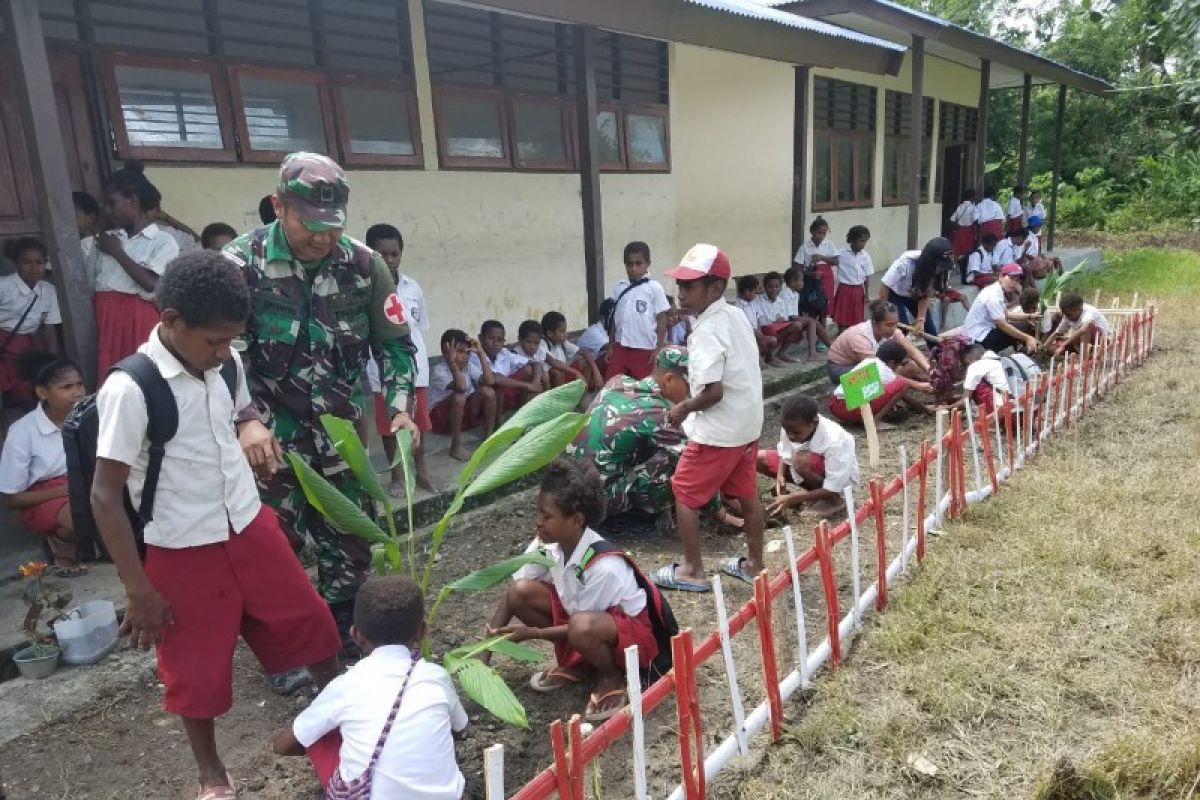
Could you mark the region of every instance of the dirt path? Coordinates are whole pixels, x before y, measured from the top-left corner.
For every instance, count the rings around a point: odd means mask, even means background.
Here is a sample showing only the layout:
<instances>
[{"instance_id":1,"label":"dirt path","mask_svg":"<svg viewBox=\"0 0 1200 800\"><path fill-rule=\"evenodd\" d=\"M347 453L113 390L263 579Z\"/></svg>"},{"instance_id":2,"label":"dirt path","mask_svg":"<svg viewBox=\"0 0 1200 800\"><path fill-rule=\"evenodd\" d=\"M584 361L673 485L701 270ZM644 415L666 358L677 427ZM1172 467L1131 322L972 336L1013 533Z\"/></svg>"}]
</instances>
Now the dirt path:
<instances>
[{"instance_id":1,"label":"dirt path","mask_svg":"<svg viewBox=\"0 0 1200 800\"><path fill-rule=\"evenodd\" d=\"M1193 797L1200 782L1200 530L1195 515L1200 502L1196 454L1200 449L1200 379L1194 369L1200 349L1192 334L1195 314L1177 300L1166 307L1155 357L1019 476L996 498L978 506L931 545L931 556L887 613L870 624L841 672L821 680L806 707L791 704L787 734L752 770L724 775L709 797L720 798L1049 798ZM932 777L907 766L911 757L921 756L938 769Z\"/></svg>"}]
</instances>

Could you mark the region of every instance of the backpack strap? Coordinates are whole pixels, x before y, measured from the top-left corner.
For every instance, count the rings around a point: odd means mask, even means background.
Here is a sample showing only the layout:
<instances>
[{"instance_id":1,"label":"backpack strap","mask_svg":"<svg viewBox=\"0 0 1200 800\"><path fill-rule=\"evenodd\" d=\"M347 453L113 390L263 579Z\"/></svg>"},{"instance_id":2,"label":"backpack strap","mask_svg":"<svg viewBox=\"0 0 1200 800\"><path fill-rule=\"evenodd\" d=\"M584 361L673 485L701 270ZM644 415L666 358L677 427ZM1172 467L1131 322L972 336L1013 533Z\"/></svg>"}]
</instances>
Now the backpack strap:
<instances>
[{"instance_id":1,"label":"backpack strap","mask_svg":"<svg viewBox=\"0 0 1200 800\"><path fill-rule=\"evenodd\" d=\"M238 372L235 357L231 356L228 360L224 362L220 368L220 375L224 382L236 406L237 394Z\"/></svg>"},{"instance_id":2,"label":"backpack strap","mask_svg":"<svg viewBox=\"0 0 1200 800\"><path fill-rule=\"evenodd\" d=\"M591 544L585 552L576 568L576 573L581 579L584 572L601 558L612 556L621 557L634 572L635 582L645 593L652 626L656 630L665 629L666 625L661 609L662 598L658 586L648 579L628 552L608 541L602 539Z\"/></svg>"},{"instance_id":3,"label":"backpack strap","mask_svg":"<svg viewBox=\"0 0 1200 800\"><path fill-rule=\"evenodd\" d=\"M143 523L148 523L152 518L155 495L165 451L165 444L174 437L178 426L178 409L170 387L153 361L146 354L136 353L117 363L111 371L119 370L129 375L140 388L144 396L148 413L147 436L149 443L149 460L138 513Z\"/></svg>"}]
</instances>

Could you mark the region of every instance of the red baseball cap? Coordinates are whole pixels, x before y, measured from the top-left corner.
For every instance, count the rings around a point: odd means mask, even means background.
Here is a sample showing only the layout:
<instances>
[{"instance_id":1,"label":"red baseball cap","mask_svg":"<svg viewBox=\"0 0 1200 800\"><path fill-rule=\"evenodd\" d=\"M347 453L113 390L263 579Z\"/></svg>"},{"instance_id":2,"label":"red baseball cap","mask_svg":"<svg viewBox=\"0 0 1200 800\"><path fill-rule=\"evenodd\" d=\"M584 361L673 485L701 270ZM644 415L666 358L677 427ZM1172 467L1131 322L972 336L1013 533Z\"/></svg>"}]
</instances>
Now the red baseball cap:
<instances>
[{"instance_id":1,"label":"red baseball cap","mask_svg":"<svg viewBox=\"0 0 1200 800\"><path fill-rule=\"evenodd\" d=\"M1023 276L1023 270L1021 266L1011 262L1002 266L1000 272L1001 276Z\"/></svg>"},{"instance_id":2,"label":"red baseball cap","mask_svg":"<svg viewBox=\"0 0 1200 800\"><path fill-rule=\"evenodd\" d=\"M728 258L724 252L714 245L698 243L688 250L677 265L664 273L668 277L686 281L697 280L709 276L724 279L731 278L731 266Z\"/></svg>"}]
</instances>

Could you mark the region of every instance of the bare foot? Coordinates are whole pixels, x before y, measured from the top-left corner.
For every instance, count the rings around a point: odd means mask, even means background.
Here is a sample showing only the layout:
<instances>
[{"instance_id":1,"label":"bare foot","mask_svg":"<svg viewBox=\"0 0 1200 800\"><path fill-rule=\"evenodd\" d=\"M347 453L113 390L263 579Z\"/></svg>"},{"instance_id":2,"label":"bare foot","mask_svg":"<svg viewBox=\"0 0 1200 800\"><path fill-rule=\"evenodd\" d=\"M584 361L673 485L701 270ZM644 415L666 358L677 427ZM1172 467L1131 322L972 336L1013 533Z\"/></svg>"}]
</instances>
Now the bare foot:
<instances>
[{"instance_id":1,"label":"bare foot","mask_svg":"<svg viewBox=\"0 0 1200 800\"><path fill-rule=\"evenodd\" d=\"M777 355L778 360L788 363L798 363L798 360L787 355L783 353Z\"/></svg>"},{"instance_id":2,"label":"bare foot","mask_svg":"<svg viewBox=\"0 0 1200 800\"><path fill-rule=\"evenodd\" d=\"M716 514L716 521L737 529L742 529L744 526L744 519L731 513L726 509L722 507Z\"/></svg>"},{"instance_id":3,"label":"bare foot","mask_svg":"<svg viewBox=\"0 0 1200 800\"><path fill-rule=\"evenodd\" d=\"M418 470L416 476L416 484L421 488L432 493L437 493L437 489L434 484L428 473L423 470Z\"/></svg>"},{"instance_id":4,"label":"bare foot","mask_svg":"<svg viewBox=\"0 0 1200 800\"><path fill-rule=\"evenodd\" d=\"M456 460L464 462L468 461L470 457L469 451L461 445L450 448L449 453L450 457Z\"/></svg>"},{"instance_id":5,"label":"bare foot","mask_svg":"<svg viewBox=\"0 0 1200 800\"><path fill-rule=\"evenodd\" d=\"M767 360L768 366L776 368L781 368L786 365L776 357L772 357Z\"/></svg>"},{"instance_id":6,"label":"bare foot","mask_svg":"<svg viewBox=\"0 0 1200 800\"><path fill-rule=\"evenodd\" d=\"M405 497L405 485L402 478L393 478L389 487L389 492L392 497L398 499Z\"/></svg>"}]
</instances>

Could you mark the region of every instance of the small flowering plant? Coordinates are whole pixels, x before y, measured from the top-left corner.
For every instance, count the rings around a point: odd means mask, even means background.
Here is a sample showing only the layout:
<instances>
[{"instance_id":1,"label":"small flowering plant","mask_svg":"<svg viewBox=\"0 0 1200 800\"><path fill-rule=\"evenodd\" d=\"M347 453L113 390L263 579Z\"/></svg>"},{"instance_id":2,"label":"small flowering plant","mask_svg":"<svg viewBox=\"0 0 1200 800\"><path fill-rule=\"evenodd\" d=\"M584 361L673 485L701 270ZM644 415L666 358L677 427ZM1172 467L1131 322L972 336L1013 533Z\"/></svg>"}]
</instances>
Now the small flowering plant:
<instances>
[{"instance_id":1,"label":"small flowering plant","mask_svg":"<svg viewBox=\"0 0 1200 800\"><path fill-rule=\"evenodd\" d=\"M46 577L47 563L32 561L18 566L18 572L25 582L22 597L29 609L21 626L33 646L53 644L54 636L51 626L53 622L67 618L64 611L72 600L71 593L65 589L60 582L51 580ZM44 620L43 630L43 616L48 613L48 618Z\"/></svg>"}]
</instances>

